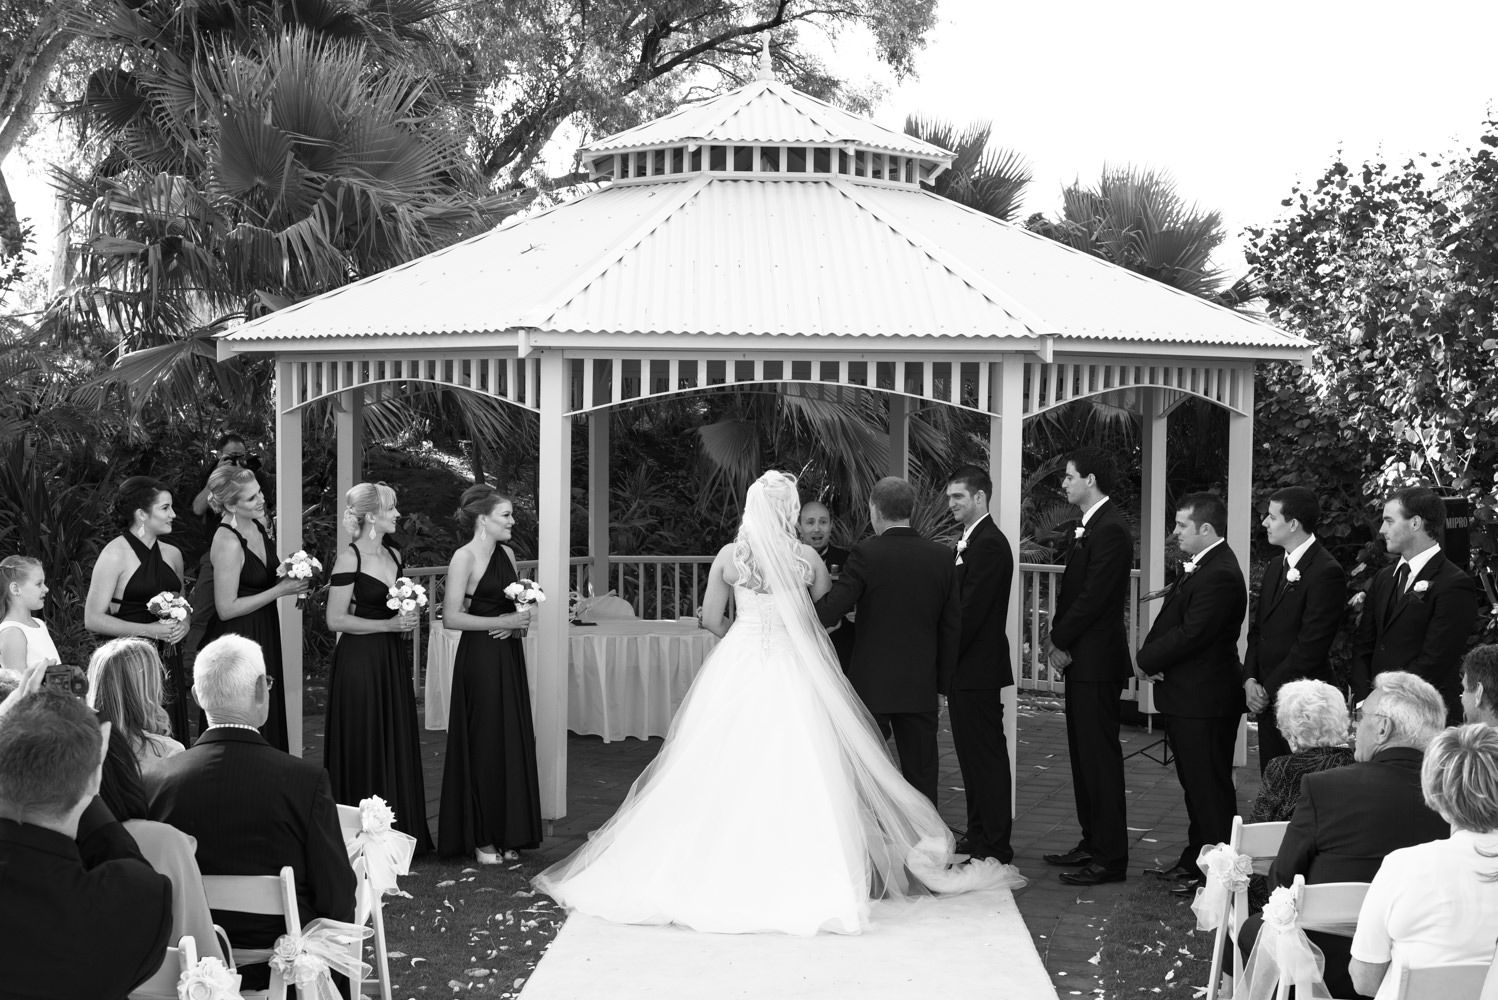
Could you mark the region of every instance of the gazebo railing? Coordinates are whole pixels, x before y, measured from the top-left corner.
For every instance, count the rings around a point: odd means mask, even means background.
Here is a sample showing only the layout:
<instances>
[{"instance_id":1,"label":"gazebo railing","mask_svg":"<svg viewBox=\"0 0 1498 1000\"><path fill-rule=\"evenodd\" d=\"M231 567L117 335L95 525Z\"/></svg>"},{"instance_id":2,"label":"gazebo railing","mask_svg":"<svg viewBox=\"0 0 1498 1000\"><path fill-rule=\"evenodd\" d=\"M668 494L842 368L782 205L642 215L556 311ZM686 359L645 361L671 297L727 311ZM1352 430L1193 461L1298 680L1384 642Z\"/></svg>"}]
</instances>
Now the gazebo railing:
<instances>
[{"instance_id":1,"label":"gazebo railing","mask_svg":"<svg viewBox=\"0 0 1498 1000\"><path fill-rule=\"evenodd\" d=\"M631 605L637 617L644 619L666 619L691 616L702 603L713 556L610 555L611 588ZM1022 615L1021 659L1016 679L1018 689L1060 694L1066 685L1058 672L1038 660L1042 637L1056 606L1064 565L1021 563L1020 568ZM414 679L418 692L422 690L427 633L437 619L445 585L446 566L408 568L407 575L427 587L430 602L425 624L411 633ZM1129 649L1137 649L1140 641L1140 572L1136 569L1131 572L1131 585L1126 613ZM569 560L571 571L570 589L584 591L592 560L576 555ZM518 562L520 573L534 572L537 562L529 560ZM1137 698L1137 684L1131 679L1123 697ZM555 594L555 599L565 599L566 594Z\"/></svg>"}]
</instances>

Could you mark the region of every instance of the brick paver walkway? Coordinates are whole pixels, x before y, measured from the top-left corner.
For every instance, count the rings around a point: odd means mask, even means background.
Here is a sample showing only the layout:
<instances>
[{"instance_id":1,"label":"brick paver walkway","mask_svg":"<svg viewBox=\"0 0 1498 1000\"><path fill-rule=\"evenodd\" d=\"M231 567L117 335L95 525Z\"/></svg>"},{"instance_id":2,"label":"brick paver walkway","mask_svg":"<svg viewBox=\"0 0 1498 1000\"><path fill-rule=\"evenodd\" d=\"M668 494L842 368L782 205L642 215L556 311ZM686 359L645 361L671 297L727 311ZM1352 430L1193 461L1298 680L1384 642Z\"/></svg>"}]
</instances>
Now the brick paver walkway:
<instances>
[{"instance_id":1,"label":"brick paver walkway","mask_svg":"<svg viewBox=\"0 0 1498 1000\"><path fill-rule=\"evenodd\" d=\"M1088 961L1098 952L1102 924L1130 883L1117 883L1082 891L1059 882L1057 870L1044 864L1041 855L1071 848L1078 838L1066 748L1065 722L1059 701L1045 696L1021 695L1018 724L1017 805L1012 841L1018 866L1032 881L1015 899L1060 996L1096 995L1096 968ZM615 811L633 781L659 750L661 739L604 743L600 738L568 735L568 816L555 823L538 855L552 861L567 856ZM1130 831L1133 839L1129 880L1142 877L1142 869L1173 862L1185 842L1186 820L1182 797L1173 766L1160 764L1143 751L1155 744L1160 734L1125 724L1122 738L1126 760ZM942 762L939 808L948 823L960 831L965 822L964 797L945 715L940 730ZM429 818L436 833L446 733L423 731L422 743ZM1255 740L1250 732L1249 766L1238 770L1240 810L1246 811L1258 787ZM322 759L321 711L307 714L305 757ZM1148 751L1158 759L1159 746Z\"/></svg>"}]
</instances>

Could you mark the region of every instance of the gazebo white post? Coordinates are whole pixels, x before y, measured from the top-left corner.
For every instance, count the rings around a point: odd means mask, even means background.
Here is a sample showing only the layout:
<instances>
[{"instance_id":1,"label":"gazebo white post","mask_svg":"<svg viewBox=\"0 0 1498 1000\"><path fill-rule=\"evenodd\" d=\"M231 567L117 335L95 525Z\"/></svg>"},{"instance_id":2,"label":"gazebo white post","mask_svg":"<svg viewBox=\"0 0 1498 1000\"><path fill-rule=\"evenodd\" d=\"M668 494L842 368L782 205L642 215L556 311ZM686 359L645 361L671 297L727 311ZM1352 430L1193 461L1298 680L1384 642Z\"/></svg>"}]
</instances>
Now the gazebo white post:
<instances>
[{"instance_id":1,"label":"gazebo white post","mask_svg":"<svg viewBox=\"0 0 1498 1000\"><path fill-rule=\"evenodd\" d=\"M1003 690L1004 724L1011 771L1011 810L1015 801L1015 778L1017 770L1017 708L1016 693L1022 670L1023 610L1021 576L1018 563L1018 545L1022 529L1023 435L1024 357L1016 355L1002 355L990 373L990 437L989 442L990 474L995 484L995 504L991 504L990 513L999 528L1015 547L1016 566L1011 581L1006 629L1016 684Z\"/></svg>"},{"instance_id":2,"label":"gazebo white post","mask_svg":"<svg viewBox=\"0 0 1498 1000\"><path fill-rule=\"evenodd\" d=\"M348 491L362 478L363 389L358 387L341 392L335 399L336 458L336 491L334 502L337 527L338 550L354 540L347 532L343 524L342 513Z\"/></svg>"},{"instance_id":3,"label":"gazebo white post","mask_svg":"<svg viewBox=\"0 0 1498 1000\"><path fill-rule=\"evenodd\" d=\"M1163 390L1156 388L1142 388L1140 392L1141 431L1140 554L1140 580L1137 597L1164 588L1164 549L1167 532L1163 519L1166 500L1167 418L1164 406ZM1158 601L1138 608L1136 634L1130 651L1131 657L1143 640L1160 606ZM1138 686L1138 704L1141 712L1153 712L1152 685L1146 681Z\"/></svg>"},{"instance_id":4,"label":"gazebo white post","mask_svg":"<svg viewBox=\"0 0 1498 1000\"><path fill-rule=\"evenodd\" d=\"M1231 381L1234 391L1229 412L1227 496L1228 519L1227 542L1237 556L1245 581L1249 581L1249 559L1252 527L1256 520L1252 502L1252 461L1254 394L1254 371L1251 367L1223 372ZM1234 755L1234 766L1246 766L1246 717L1240 720ZM1240 631L1239 644L1240 658L1246 654L1248 620L1246 615Z\"/></svg>"},{"instance_id":5,"label":"gazebo white post","mask_svg":"<svg viewBox=\"0 0 1498 1000\"><path fill-rule=\"evenodd\" d=\"M554 599L540 603L533 610L533 627L536 631L536 663L530 664L529 674L537 688L535 726L542 815L548 822L566 816L567 712L568 653L566 592L570 541L570 475L571 471L570 420L566 413L570 397L567 362L559 350L539 351L539 432L537 581Z\"/></svg>"},{"instance_id":6,"label":"gazebo white post","mask_svg":"<svg viewBox=\"0 0 1498 1000\"><path fill-rule=\"evenodd\" d=\"M889 395L888 419L889 427L889 447L887 467L887 475L902 478L908 478L910 465L909 444L909 401L905 395L895 392Z\"/></svg>"},{"instance_id":7,"label":"gazebo white post","mask_svg":"<svg viewBox=\"0 0 1498 1000\"><path fill-rule=\"evenodd\" d=\"M291 362L278 359L275 393L276 435L276 526L278 547L284 551L294 551L302 547L302 493L303 471L302 440L302 409L292 409L290 401L294 396L290 389L296 376L296 366ZM284 692L289 750L293 756L303 756L303 612L296 607L295 601L279 601L279 616L281 635Z\"/></svg>"},{"instance_id":8,"label":"gazebo white post","mask_svg":"<svg viewBox=\"0 0 1498 1000\"><path fill-rule=\"evenodd\" d=\"M588 414L588 440L589 444L588 475L589 502L588 507L589 541L588 553L591 560L588 578L597 594L605 594L609 587L610 445L609 410L601 409Z\"/></svg>"}]
</instances>

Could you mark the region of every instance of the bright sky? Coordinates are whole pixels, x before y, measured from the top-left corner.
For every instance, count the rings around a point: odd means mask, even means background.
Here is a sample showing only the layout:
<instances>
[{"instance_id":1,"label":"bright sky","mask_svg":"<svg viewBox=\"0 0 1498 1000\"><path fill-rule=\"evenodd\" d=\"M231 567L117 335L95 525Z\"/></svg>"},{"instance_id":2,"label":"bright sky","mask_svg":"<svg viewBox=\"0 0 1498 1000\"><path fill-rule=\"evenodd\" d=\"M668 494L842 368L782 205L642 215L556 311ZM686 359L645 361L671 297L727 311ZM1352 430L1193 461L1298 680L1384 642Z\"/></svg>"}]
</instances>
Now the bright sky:
<instances>
[{"instance_id":1,"label":"bright sky","mask_svg":"<svg viewBox=\"0 0 1498 1000\"><path fill-rule=\"evenodd\" d=\"M1490 0L1426 0L1418 5L1381 0L1262 0L1235 4L1177 0L1001 2L997 0L940 0L939 25L917 63L920 79L893 86L877 117L883 125L900 128L908 111L957 120L992 119L995 141L1023 153L1034 168L1025 211L1052 211L1058 207L1060 187L1073 179L1096 180L1104 162L1164 168L1174 176L1184 197L1222 212L1235 248L1218 263L1241 271L1238 235L1245 226L1272 222L1297 178L1314 181L1342 148L1359 163L1380 153L1397 163L1418 152L1440 153L1474 143L1498 89L1492 54L1498 31L1498 4Z\"/></svg>"}]
</instances>

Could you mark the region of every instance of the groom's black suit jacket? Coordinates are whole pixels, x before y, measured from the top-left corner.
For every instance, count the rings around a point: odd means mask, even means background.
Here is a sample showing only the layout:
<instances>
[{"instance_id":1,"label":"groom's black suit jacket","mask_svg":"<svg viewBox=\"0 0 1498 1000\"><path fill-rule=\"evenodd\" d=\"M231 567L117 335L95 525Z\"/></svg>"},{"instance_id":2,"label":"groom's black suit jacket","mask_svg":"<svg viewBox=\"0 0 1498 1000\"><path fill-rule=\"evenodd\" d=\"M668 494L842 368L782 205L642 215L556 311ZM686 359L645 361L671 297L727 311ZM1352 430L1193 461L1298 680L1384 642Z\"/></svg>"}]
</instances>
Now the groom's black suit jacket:
<instances>
[{"instance_id":1,"label":"groom's black suit jacket","mask_svg":"<svg viewBox=\"0 0 1498 1000\"><path fill-rule=\"evenodd\" d=\"M1339 629L1347 601L1346 576L1340 564L1320 542L1313 540L1296 565L1301 578L1292 584L1286 581L1286 559L1282 556L1270 561L1263 574L1259 597L1249 628L1244 674L1263 685L1271 699L1287 681L1313 679L1335 684L1328 653Z\"/></svg>"},{"instance_id":2,"label":"groom's black suit jacket","mask_svg":"<svg viewBox=\"0 0 1498 1000\"><path fill-rule=\"evenodd\" d=\"M1430 682L1442 695L1448 707L1448 723L1459 723L1462 717L1460 663L1477 616L1478 594L1473 579L1437 551L1413 578L1404 594L1394 595L1397 563L1378 571L1368 591L1355 637L1352 675L1354 698L1364 700L1372 689L1372 681L1379 673L1392 670L1413 672ZM1429 584L1422 593L1414 589L1422 580Z\"/></svg>"},{"instance_id":3,"label":"groom's black suit jacket","mask_svg":"<svg viewBox=\"0 0 1498 1000\"><path fill-rule=\"evenodd\" d=\"M1073 657L1064 674L1068 681L1124 684L1133 673L1127 632L1126 613L1133 559L1133 539L1127 522L1113 501L1107 499L1088 521L1083 538L1074 540L1066 560L1057 607L1049 632L1053 644Z\"/></svg>"},{"instance_id":4,"label":"groom's black suit jacket","mask_svg":"<svg viewBox=\"0 0 1498 1000\"><path fill-rule=\"evenodd\" d=\"M955 672L949 686L942 687L945 694L953 690L998 690L1014 683L1007 632L1008 609L1014 570L1014 555L1008 540L989 516L984 516L974 527L968 538L961 565L956 566L962 612L959 647Z\"/></svg>"},{"instance_id":5,"label":"groom's black suit jacket","mask_svg":"<svg viewBox=\"0 0 1498 1000\"><path fill-rule=\"evenodd\" d=\"M877 714L936 712L938 691L947 690L955 670L961 626L961 610L952 549L922 538L913 528L890 527L881 535L867 539L852 548L838 582L815 605L821 624L830 625L857 606L857 627L850 673L851 683L870 711Z\"/></svg>"},{"instance_id":6,"label":"groom's black suit jacket","mask_svg":"<svg viewBox=\"0 0 1498 1000\"><path fill-rule=\"evenodd\" d=\"M1184 574L1168 594L1137 656L1137 664L1146 675L1163 674L1165 680L1154 688L1155 704L1162 714L1196 718L1235 716L1246 710L1237 642L1246 609L1247 593L1240 565L1225 541L1201 556L1193 573Z\"/></svg>"}]
</instances>

